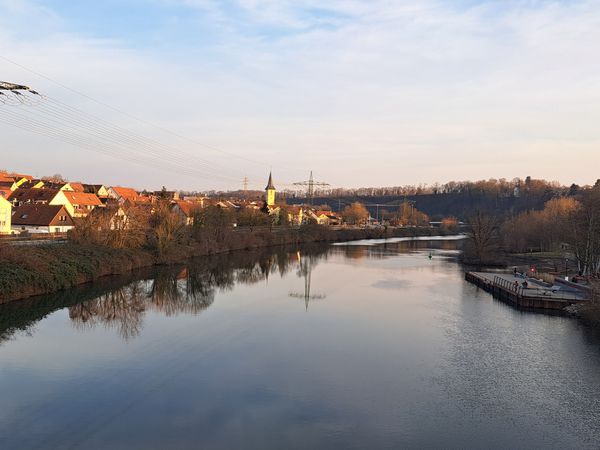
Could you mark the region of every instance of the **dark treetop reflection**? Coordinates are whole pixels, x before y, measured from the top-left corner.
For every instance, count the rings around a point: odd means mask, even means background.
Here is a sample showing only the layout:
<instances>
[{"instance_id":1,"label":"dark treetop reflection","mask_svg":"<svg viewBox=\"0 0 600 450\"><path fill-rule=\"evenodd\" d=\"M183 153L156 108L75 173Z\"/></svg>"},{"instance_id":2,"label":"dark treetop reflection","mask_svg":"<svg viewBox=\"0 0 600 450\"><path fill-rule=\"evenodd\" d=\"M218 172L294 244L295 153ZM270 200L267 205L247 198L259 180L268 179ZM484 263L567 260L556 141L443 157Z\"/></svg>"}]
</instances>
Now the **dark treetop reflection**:
<instances>
[{"instance_id":1,"label":"dark treetop reflection","mask_svg":"<svg viewBox=\"0 0 600 450\"><path fill-rule=\"evenodd\" d=\"M523 312L497 301L463 280L462 268L454 260L459 242L451 241L393 243L269 250L203 258L181 266L140 271L129 277L111 278L55 295L0 307L0 449L49 448L126 449L212 448L598 448L600 433L600 356L598 334L567 317Z\"/></svg>"}]
</instances>

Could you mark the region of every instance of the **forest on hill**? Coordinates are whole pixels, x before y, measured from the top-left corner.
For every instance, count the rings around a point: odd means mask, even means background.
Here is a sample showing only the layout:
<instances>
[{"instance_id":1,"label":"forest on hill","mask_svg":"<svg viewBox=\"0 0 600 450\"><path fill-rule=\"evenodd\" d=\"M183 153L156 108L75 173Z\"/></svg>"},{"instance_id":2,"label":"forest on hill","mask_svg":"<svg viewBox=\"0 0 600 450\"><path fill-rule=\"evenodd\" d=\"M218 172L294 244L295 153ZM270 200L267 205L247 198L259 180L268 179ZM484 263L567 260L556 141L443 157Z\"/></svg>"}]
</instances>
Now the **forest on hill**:
<instances>
[{"instance_id":1,"label":"forest on hill","mask_svg":"<svg viewBox=\"0 0 600 450\"><path fill-rule=\"evenodd\" d=\"M549 200L560 197L575 197L590 186L579 186L575 184L564 186L560 183L528 178L522 179L516 178L512 180L496 179L477 181L451 182L431 185L372 188L319 190L311 201L315 205L326 205L335 211L340 211L349 204L359 202L365 205L374 218L377 214L397 212L405 201L409 201L417 209L428 215L434 221L452 215L464 221L476 211L506 217L532 210L542 210ZM290 204L300 204L310 202L307 197L286 193L286 201ZM600 184L600 179L596 184Z\"/></svg>"}]
</instances>

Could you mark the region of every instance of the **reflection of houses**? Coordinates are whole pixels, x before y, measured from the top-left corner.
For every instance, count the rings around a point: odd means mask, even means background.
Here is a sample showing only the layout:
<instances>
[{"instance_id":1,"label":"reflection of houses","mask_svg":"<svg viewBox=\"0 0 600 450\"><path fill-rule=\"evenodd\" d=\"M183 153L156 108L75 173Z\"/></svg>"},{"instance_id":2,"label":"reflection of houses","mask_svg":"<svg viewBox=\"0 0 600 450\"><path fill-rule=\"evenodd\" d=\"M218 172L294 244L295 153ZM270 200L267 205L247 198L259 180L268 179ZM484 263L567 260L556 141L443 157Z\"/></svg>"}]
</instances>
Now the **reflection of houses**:
<instances>
[{"instance_id":1,"label":"reflection of houses","mask_svg":"<svg viewBox=\"0 0 600 450\"><path fill-rule=\"evenodd\" d=\"M73 220L64 206L60 205L34 204L24 204L15 208L12 214L12 230L16 232L45 233L51 233L66 232L73 228L74 224Z\"/></svg>"}]
</instances>

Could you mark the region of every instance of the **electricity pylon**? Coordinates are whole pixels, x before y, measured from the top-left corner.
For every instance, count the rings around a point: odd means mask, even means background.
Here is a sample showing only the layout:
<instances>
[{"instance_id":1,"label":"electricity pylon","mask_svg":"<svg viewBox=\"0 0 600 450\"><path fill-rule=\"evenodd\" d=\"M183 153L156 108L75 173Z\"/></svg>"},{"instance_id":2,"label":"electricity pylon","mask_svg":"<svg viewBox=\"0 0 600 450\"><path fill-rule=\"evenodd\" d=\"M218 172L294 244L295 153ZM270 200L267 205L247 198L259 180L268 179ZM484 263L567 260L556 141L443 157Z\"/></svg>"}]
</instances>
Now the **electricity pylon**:
<instances>
[{"instance_id":1,"label":"electricity pylon","mask_svg":"<svg viewBox=\"0 0 600 450\"><path fill-rule=\"evenodd\" d=\"M307 198L310 205L312 205L314 196L314 186L329 186L329 183L317 181L314 180L312 171L311 170L309 180L300 182L293 183L294 185L301 186L307 186Z\"/></svg>"},{"instance_id":2,"label":"electricity pylon","mask_svg":"<svg viewBox=\"0 0 600 450\"><path fill-rule=\"evenodd\" d=\"M28 86L4 81L0 81L0 103L7 103L9 104L17 102L20 103L27 103L30 98L25 94L30 94L35 95L41 97L39 93Z\"/></svg>"}]
</instances>

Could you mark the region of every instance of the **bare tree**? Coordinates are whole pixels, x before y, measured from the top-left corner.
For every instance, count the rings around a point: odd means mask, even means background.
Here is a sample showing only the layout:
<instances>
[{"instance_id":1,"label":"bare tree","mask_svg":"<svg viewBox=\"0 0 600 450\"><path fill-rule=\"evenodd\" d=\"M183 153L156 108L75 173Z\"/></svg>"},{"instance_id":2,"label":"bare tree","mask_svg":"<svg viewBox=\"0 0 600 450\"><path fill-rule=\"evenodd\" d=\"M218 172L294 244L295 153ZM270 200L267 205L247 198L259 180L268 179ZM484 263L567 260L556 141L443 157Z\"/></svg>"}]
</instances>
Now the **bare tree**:
<instances>
[{"instance_id":1,"label":"bare tree","mask_svg":"<svg viewBox=\"0 0 600 450\"><path fill-rule=\"evenodd\" d=\"M571 216L571 225L570 241L579 269L583 275L595 274L600 272L600 187L595 187L584 192L581 198L581 207L576 210Z\"/></svg>"},{"instance_id":2,"label":"bare tree","mask_svg":"<svg viewBox=\"0 0 600 450\"><path fill-rule=\"evenodd\" d=\"M493 261L499 248L498 241L498 221L496 217L484 215L481 211L477 211L468 221L470 227L468 244L466 250L467 257L474 259L475 262L481 263Z\"/></svg>"}]
</instances>

